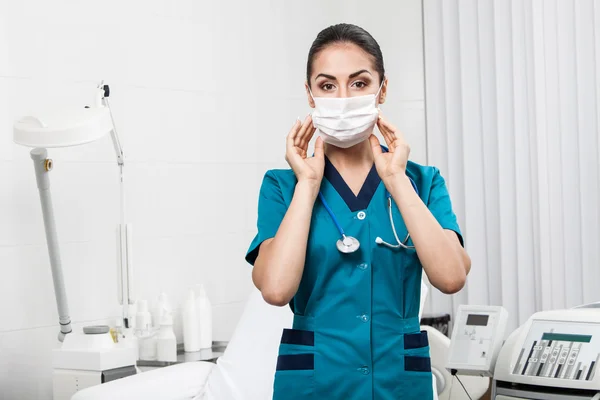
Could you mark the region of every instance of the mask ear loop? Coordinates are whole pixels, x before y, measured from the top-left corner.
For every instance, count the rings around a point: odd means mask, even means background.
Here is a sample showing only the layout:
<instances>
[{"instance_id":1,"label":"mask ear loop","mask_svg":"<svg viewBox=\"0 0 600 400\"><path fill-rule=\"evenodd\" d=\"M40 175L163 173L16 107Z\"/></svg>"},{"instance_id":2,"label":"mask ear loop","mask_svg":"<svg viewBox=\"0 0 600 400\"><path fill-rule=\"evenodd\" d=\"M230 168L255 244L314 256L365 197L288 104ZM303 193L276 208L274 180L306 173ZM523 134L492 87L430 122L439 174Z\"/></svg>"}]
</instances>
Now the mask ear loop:
<instances>
[{"instance_id":1,"label":"mask ear loop","mask_svg":"<svg viewBox=\"0 0 600 400\"><path fill-rule=\"evenodd\" d=\"M314 96L310 87L311 86L307 84L309 92L310 95L313 100L314 102L315 100Z\"/></svg>"},{"instance_id":2,"label":"mask ear loop","mask_svg":"<svg viewBox=\"0 0 600 400\"><path fill-rule=\"evenodd\" d=\"M311 86L307 84L307 85L309 92L310 95L313 101L314 104L315 102L315 107L314 109L315 111L311 111L311 116L312 116L316 110L316 102L314 96L310 87ZM315 127L314 122L313 120L312 124L314 128Z\"/></svg>"},{"instance_id":3,"label":"mask ear loop","mask_svg":"<svg viewBox=\"0 0 600 400\"><path fill-rule=\"evenodd\" d=\"M382 88L385 81L385 76L381 83L377 93L376 93L375 97L376 105L375 105L378 110L379 110L379 104L377 100Z\"/></svg>"},{"instance_id":4,"label":"mask ear loop","mask_svg":"<svg viewBox=\"0 0 600 400\"><path fill-rule=\"evenodd\" d=\"M377 94L376 92L376 96L377 98L380 93L382 88L385 81L385 76L381 83L379 87Z\"/></svg>"}]
</instances>

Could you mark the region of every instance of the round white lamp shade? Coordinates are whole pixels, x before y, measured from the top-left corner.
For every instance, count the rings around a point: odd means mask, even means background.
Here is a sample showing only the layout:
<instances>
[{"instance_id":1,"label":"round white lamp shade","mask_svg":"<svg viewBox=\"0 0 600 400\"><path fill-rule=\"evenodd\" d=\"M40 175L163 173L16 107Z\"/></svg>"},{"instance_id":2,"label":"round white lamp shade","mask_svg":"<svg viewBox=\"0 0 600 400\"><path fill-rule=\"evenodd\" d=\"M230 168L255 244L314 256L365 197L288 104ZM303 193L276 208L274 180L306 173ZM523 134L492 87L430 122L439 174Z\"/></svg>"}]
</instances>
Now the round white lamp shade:
<instances>
[{"instance_id":1,"label":"round white lamp shade","mask_svg":"<svg viewBox=\"0 0 600 400\"><path fill-rule=\"evenodd\" d=\"M24 116L15 123L13 129L13 139L15 143L30 147L46 148L76 146L94 141L109 133L113 128L112 121L109 109L104 107L93 107L89 108L79 107L72 107L34 116Z\"/></svg>"}]
</instances>

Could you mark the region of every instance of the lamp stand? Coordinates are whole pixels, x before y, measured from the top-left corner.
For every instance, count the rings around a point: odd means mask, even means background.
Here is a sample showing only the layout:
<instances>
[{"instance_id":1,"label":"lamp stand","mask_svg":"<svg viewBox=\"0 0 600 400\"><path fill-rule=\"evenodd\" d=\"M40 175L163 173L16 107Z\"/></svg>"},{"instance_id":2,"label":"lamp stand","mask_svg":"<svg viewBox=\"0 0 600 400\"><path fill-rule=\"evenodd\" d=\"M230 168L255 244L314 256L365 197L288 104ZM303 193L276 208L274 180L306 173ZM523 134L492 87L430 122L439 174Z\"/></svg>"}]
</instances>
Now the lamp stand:
<instances>
[{"instance_id":1,"label":"lamp stand","mask_svg":"<svg viewBox=\"0 0 600 400\"><path fill-rule=\"evenodd\" d=\"M52 160L47 158L47 150L44 148L35 148L30 153L34 165L44 221L46 237L52 272L55 294L59 316L60 330L58 338L61 343L67 334L72 332L71 323L68 306L62 269L62 265L52 203L52 199L50 191L50 182L48 174L52 167Z\"/></svg>"}]
</instances>

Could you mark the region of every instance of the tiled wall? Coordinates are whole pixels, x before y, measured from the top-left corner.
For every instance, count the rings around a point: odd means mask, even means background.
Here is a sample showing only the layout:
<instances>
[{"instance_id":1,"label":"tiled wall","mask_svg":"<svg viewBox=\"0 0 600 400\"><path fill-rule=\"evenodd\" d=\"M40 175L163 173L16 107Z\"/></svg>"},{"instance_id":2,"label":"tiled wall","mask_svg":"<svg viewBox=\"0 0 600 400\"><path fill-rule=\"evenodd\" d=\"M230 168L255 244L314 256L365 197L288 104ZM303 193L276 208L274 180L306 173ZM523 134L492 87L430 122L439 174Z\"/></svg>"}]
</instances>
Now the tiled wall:
<instances>
[{"instance_id":1,"label":"tiled wall","mask_svg":"<svg viewBox=\"0 0 600 400\"><path fill-rule=\"evenodd\" d=\"M355 1L227 1L173 0L83 2L72 0L0 0L0 273L0 399L51 399L51 349L57 347L58 321L38 193L28 149L12 144L12 125L15 118L48 105L80 105L92 101L95 84L104 78L111 87L111 105L126 151L127 216L134 228L135 297L153 300L161 290L168 293L173 303L179 306L187 288L203 282L214 305L215 339L229 339L251 286L250 269L242 259L255 230L257 192L266 168L284 167L284 138L295 118L309 112L303 88L307 51L318 31L329 24L344 21L363 25L382 45L391 86L384 112L404 131L413 148L413 159L424 162L425 142L421 13L420 0L363 2ZM109 320L117 314L115 225L118 220L118 173L109 137L98 142L74 148L49 150L56 166L50 176L71 316L77 326Z\"/></svg>"}]
</instances>

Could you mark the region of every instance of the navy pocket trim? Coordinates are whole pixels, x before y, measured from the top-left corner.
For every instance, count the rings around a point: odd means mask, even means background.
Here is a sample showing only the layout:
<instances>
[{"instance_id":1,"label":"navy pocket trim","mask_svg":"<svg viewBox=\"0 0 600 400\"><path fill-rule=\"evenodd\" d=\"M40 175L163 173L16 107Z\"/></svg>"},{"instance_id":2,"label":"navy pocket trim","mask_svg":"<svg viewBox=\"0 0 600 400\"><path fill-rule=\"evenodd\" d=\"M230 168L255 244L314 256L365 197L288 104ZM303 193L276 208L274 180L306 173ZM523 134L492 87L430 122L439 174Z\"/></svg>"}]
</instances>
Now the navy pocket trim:
<instances>
[{"instance_id":1,"label":"navy pocket trim","mask_svg":"<svg viewBox=\"0 0 600 400\"><path fill-rule=\"evenodd\" d=\"M429 357L411 356L405 356L404 361L405 372L406 371L427 372L431 372L431 361Z\"/></svg>"},{"instance_id":2,"label":"navy pocket trim","mask_svg":"<svg viewBox=\"0 0 600 400\"><path fill-rule=\"evenodd\" d=\"M276 371L293 370L314 370L314 354L310 353L304 354L279 355L277 360Z\"/></svg>"},{"instance_id":3,"label":"navy pocket trim","mask_svg":"<svg viewBox=\"0 0 600 400\"><path fill-rule=\"evenodd\" d=\"M428 336L426 331L421 331L421 332L410 334L404 334L404 350L419 348L427 347L429 345L428 340Z\"/></svg>"},{"instance_id":4,"label":"navy pocket trim","mask_svg":"<svg viewBox=\"0 0 600 400\"><path fill-rule=\"evenodd\" d=\"M284 329L281 340L281 344L301 345L310 346L314 346L314 332L310 331L294 329Z\"/></svg>"}]
</instances>

